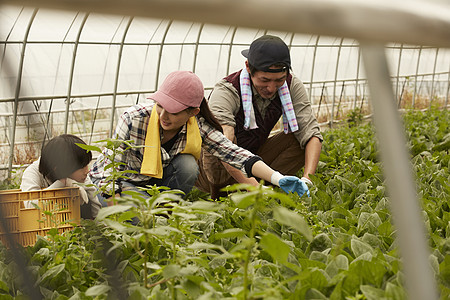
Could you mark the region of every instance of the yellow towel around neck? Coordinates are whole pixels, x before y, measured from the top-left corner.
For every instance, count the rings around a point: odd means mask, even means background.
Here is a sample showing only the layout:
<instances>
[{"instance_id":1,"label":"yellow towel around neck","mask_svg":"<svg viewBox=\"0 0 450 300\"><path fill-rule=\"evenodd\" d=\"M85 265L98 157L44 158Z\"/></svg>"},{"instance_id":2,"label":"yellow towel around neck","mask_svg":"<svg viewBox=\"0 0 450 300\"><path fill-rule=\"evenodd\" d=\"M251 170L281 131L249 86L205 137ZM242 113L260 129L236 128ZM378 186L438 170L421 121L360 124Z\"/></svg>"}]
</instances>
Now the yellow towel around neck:
<instances>
[{"instance_id":1,"label":"yellow towel around neck","mask_svg":"<svg viewBox=\"0 0 450 300\"><path fill-rule=\"evenodd\" d=\"M143 159L141 167L141 174L161 179L163 175L163 170L162 166L161 153L160 127L159 116L155 109L152 110L147 129ZM195 115L187 120L187 139L185 148L181 153L191 154L198 160L200 157L202 140Z\"/></svg>"}]
</instances>

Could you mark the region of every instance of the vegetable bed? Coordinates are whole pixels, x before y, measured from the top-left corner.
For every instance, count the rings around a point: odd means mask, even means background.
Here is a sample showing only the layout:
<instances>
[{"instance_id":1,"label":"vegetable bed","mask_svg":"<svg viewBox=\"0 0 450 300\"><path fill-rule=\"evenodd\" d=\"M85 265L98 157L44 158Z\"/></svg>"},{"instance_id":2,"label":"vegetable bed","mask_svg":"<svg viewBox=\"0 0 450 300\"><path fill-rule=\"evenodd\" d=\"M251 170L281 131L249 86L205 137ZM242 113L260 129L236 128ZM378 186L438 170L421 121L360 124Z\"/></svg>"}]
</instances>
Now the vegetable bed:
<instances>
[{"instance_id":1,"label":"vegetable bed","mask_svg":"<svg viewBox=\"0 0 450 300\"><path fill-rule=\"evenodd\" d=\"M130 194L118 200L118 205L102 209L97 221L83 221L81 226L61 236L54 231L46 238L39 238L35 246L19 249L25 259L27 273L34 284L35 292L39 292L46 299L406 299L401 262L395 240L395 229L392 223L388 196L385 189L380 164L377 160L377 146L371 124L356 126L352 124L325 132L322 154L310 198L287 195L277 190L238 185L230 188L230 195L217 202L210 201L207 195L194 189L184 201L176 192L154 187L149 188L152 197L146 201L135 194ZM425 224L429 235L430 256L429 260L436 277L442 299L450 298L450 185L449 176L450 120L448 111L431 110L427 112L408 112L403 116ZM21 295L31 293L12 253L0 245L0 299L22 299ZM135 216L142 222L135 227L128 220Z\"/></svg>"}]
</instances>

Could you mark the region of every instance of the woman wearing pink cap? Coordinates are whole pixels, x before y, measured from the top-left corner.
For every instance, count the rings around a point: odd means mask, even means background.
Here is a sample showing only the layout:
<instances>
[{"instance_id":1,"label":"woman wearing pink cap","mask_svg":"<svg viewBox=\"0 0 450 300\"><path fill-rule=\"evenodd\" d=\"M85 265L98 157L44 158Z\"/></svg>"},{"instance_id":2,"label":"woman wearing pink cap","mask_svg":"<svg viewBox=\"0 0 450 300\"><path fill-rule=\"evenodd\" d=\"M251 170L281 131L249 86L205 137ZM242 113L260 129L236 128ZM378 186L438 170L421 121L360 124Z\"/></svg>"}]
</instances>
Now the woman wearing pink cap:
<instances>
[{"instance_id":1,"label":"woman wearing pink cap","mask_svg":"<svg viewBox=\"0 0 450 300\"><path fill-rule=\"evenodd\" d=\"M221 160L243 171L248 175L263 179L281 187L286 192L296 192L300 195L308 191L301 180L294 176L284 176L267 166L259 157L229 141L222 133L222 128L210 111L204 96L203 84L197 75L188 71L176 71L169 74L157 92L151 95L150 99L154 100L155 104L148 105L138 104L130 108L120 117L114 136L121 140L133 140L137 147L126 151L123 155L118 155L115 159L123 164L120 171L131 170L135 172L125 174L128 178L115 183L119 188L114 192L119 194L123 190L137 189L149 185L165 186L188 193L194 185L199 172L198 161L202 150L207 151ZM111 170L105 167L111 162L103 155L99 156L90 173L93 182L99 186L111 186L107 180ZM109 191L107 195L112 195L113 191Z\"/></svg>"}]
</instances>

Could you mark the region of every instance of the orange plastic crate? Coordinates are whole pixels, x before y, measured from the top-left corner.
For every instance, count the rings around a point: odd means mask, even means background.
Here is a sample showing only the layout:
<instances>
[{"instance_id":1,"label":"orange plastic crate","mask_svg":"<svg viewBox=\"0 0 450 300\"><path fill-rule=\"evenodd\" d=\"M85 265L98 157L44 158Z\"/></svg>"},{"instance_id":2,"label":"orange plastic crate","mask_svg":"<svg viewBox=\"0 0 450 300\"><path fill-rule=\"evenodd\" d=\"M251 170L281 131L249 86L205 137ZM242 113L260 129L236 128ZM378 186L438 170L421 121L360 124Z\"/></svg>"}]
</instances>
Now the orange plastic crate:
<instances>
[{"instance_id":1,"label":"orange plastic crate","mask_svg":"<svg viewBox=\"0 0 450 300\"><path fill-rule=\"evenodd\" d=\"M80 223L80 195L78 187L68 187L66 188L41 190L24 192L19 190L4 190L0 191L0 216L5 221L0 224L0 241L8 247L12 246L7 243L6 233L9 232L13 238L14 242L24 246L30 246L34 245L37 239L37 235L45 236L51 228L57 228L60 233L71 230L73 226ZM37 205L40 209L34 208L24 208L24 201L37 200ZM1 227L4 222L6 228ZM51 211L52 215L45 214Z\"/></svg>"}]
</instances>

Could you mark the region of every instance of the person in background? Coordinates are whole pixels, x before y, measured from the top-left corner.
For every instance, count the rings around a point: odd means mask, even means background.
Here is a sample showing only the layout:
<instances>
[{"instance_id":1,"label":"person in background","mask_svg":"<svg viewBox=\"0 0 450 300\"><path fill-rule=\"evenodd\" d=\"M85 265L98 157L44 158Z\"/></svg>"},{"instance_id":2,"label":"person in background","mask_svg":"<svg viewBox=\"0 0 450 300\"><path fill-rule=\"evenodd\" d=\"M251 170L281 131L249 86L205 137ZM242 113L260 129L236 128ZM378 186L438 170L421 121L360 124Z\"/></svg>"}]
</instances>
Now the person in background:
<instances>
[{"instance_id":1,"label":"person in background","mask_svg":"<svg viewBox=\"0 0 450 300\"><path fill-rule=\"evenodd\" d=\"M260 157L234 144L223 135L221 126L211 113L204 97L204 87L199 77L190 71L176 71L169 74L156 92L149 97L156 103L134 105L128 109L121 115L114 134L115 138L124 141L132 140L135 147L128 149L124 143L119 147L123 150L114 158L119 164L119 171L134 171L124 174L127 178L118 180L115 184L118 188L112 191L111 182L108 178L111 174L111 168L105 167L111 164L109 149L105 149L94 164L90 174L93 182L106 191L104 195L107 201L114 194L119 196L122 191L131 190L146 194L138 188L150 185L165 186L187 193L192 189L199 173L199 168L197 162L203 149L218 159L243 172L249 176L255 176L271 182L289 192L303 193L303 188L301 180L294 176L284 176L267 166Z\"/></svg>"},{"instance_id":2,"label":"person in background","mask_svg":"<svg viewBox=\"0 0 450 300\"><path fill-rule=\"evenodd\" d=\"M81 203L81 217L85 219L94 219L102 206L97 197L95 187L88 176L89 170L89 164L92 158L92 153L82 149L75 144L86 144L83 140L76 136L68 134L64 134L53 138L43 147L40 158L27 167L23 173L20 188L23 191L30 191L44 189L50 189L76 186L80 188ZM24 204L26 208L34 208L32 201L26 201ZM83 185L79 185L76 183L82 183Z\"/></svg>"},{"instance_id":3,"label":"person in background","mask_svg":"<svg viewBox=\"0 0 450 300\"><path fill-rule=\"evenodd\" d=\"M291 66L291 60L288 47L280 38L270 35L265 35L252 42L249 49L242 51L243 56L247 58L244 69L229 75L217 83L210 95L208 102L212 112L221 125L225 136L239 146L256 154L270 167L288 175L295 175L304 167L301 181L309 185L313 184L308 176L315 173L318 163L323 139L317 121L314 116L306 91L301 81L290 72ZM247 176L242 172L218 160L204 150L200 162L200 175L196 185L200 189L211 193L212 197L218 197L220 188L237 182L258 185L258 179L253 176ZM279 121L281 116L283 121L283 131L271 136L271 132Z\"/></svg>"}]
</instances>

